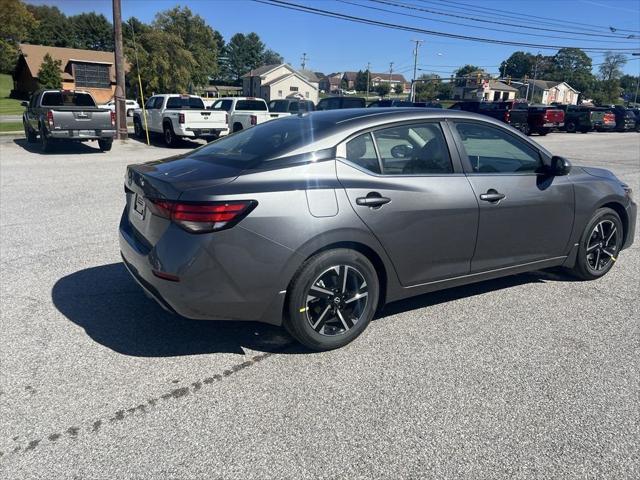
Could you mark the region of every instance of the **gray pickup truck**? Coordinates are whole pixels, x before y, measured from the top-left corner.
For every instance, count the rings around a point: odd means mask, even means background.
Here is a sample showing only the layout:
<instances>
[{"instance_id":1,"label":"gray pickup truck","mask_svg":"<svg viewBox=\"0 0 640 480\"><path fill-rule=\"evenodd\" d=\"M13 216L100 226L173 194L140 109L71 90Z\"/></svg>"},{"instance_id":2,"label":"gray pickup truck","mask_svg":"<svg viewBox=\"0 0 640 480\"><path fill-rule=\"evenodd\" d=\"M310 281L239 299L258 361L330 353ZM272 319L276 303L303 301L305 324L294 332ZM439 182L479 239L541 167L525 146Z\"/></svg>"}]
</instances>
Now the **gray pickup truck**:
<instances>
[{"instance_id":1,"label":"gray pickup truck","mask_svg":"<svg viewBox=\"0 0 640 480\"><path fill-rule=\"evenodd\" d=\"M82 141L97 140L101 151L110 151L116 132L115 114L111 110L98 108L90 93L82 91L60 90L41 90L34 93L29 102L21 102L26 109L23 115L23 124L26 138L29 143L38 142L38 136L43 152L49 151L53 141Z\"/></svg>"}]
</instances>

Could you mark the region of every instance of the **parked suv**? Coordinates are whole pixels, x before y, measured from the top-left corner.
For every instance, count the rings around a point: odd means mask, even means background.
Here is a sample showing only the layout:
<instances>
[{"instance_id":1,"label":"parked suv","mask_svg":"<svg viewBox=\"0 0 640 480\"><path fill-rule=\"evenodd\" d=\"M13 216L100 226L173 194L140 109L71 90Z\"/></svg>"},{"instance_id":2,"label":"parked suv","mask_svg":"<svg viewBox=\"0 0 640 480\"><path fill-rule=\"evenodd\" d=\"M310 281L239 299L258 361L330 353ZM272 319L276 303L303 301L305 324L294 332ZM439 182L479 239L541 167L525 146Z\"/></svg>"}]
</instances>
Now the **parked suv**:
<instances>
[{"instance_id":1,"label":"parked suv","mask_svg":"<svg viewBox=\"0 0 640 480\"><path fill-rule=\"evenodd\" d=\"M611 107L611 110L615 116L616 121L616 125L615 130L620 132L631 131L635 130L636 126L636 117L632 109L628 109L623 106L616 105Z\"/></svg>"},{"instance_id":2,"label":"parked suv","mask_svg":"<svg viewBox=\"0 0 640 480\"><path fill-rule=\"evenodd\" d=\"M369 104L367 108L386 107L416 107L416 105L412 102L404 100L390 99L377 100Z\"/></svg>"},{"instance_id":3,"label":"parked suv","mask_svg":"<svg viewBox=\"0 0 640 480\"><path fill-rule=\"evenodd\" d=\"M360 97L348 97L334 96L332 97L327 97L320 100L316 106L316 110L330 110L352 108L363 108L366 106L366 102L364 98Z\"/></svg>"}]
</instances>

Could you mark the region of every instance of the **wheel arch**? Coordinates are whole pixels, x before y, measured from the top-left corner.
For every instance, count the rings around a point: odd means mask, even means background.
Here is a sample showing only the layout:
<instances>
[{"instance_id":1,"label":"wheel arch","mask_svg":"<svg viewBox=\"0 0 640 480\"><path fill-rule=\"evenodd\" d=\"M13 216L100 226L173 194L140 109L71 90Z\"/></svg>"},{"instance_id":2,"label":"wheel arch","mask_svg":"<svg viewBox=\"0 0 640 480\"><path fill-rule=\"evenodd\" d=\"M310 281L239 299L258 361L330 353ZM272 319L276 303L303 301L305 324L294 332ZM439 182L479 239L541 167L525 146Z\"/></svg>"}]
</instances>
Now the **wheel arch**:
<instances>
[{"instance_id":1,"label":"wheel arch","mask_svg":"<svg viewBox=\"0 0 640 480\"><path fill-rule=\"evenodd\" d=\"M621 220L623 227L623 240L622 245L626 245L629 228L629 219L628 214L625 208L621 203L614 201L610 201L599 206L598 208L609 208L613 210L617 213Z\"/></svg>"}]
</instances>

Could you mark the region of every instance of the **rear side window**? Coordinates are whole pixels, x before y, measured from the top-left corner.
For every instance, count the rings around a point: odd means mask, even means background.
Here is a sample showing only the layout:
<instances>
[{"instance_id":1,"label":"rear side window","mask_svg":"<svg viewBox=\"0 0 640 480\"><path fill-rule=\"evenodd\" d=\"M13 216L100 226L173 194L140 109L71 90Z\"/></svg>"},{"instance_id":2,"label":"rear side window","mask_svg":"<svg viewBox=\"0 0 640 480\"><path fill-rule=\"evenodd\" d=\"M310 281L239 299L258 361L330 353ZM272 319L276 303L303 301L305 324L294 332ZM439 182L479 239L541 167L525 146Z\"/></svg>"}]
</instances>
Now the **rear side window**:
<instances>
[{"instance_id":1,"label":"rear side window","mask_svg":"<svg viewBox=\"0 0 640 480\"><path fill-rule=\"evenodd\" d=\"M363 99L353 98L344 98L343 101L343 108L362 108L366 105Z\"/></svg>"},{"instance_id":2,"label":"rear side window","mask_svg":"<svg viewBox=\"0 0 640 480\"><path fill-rule=\"evenodd\" d=\"M235 111L268 111L267 106L265 102L257 100L238 100L235 107Z\"/></svg>"},{"instance_id":3,"label":"rear side window","mask_svg":"<svg viewBox=\"0 0 640 480\"><path fill-rule=\"evenodd\" d=\"M358 136L346 143L346 159L359 166L376 174L391 175L427 175L452 173L453 169L446 141L439 125L435 123L418 124L397 126L378 130Z\"/></svg>"},{"instance_id":4,"label":"rear side window","mask_svg":"<svg viewBox=\"0 0 640 480\"><path fill-rule=\"evenodd\" d=\"M67 106L74 107L72 106L87 107L94 107L95 103L90 94L84 93L67 92L61 91L63 92L45 92L43 95L41 104L44 106L56 107L57 106Z\"/></svg>"},{"instance_id":5,"label":"rear side window","mask_svg":"<svg viewBox=\"0 0 640 480\"><path fill-rule=\"evenodd\" d=\"M184 109L191 109L204 110L205 108L204 104L201 98L197 97L170 97L167 101L166 109L175 109L179 110Z\"/></svg>"},{"instance_id":6,"label":"rear side window","mask_svg":"<svg viewBox=\"0 0 640 480\"><path fill-rule=\"evenodd\" d=\"M435 123L422 123L424 124L404 125L375 131L374 136L382 164L383 174L388 175L423 175L452 173L453 169L445 139L439 125Z\"/></svg>"},{"instance_id":7,"label":"rear side window","mask_svg":"<svg viewBox=\"0 0 640 480\"><path fill-rule=\"evenodd\" d=\"M355 164L367 170L377 174L381 173L380 165L378 159L375 149L372 137L370 133L367 133L354 138L346 143L346 159Z\"/></svg>"},{"instance_id":8,"label":"rear side window","mask_svg":"<svg viewBox=\"0 0 640 480\"><path fill-rule=\"evenodd\" d=\"M538 151L523 141L496 127L480 124L459 122L455 125L472 168L473 172L490 174L529 173L538 171L542 165L540 155Z\"/></svg>"}]
</instances>

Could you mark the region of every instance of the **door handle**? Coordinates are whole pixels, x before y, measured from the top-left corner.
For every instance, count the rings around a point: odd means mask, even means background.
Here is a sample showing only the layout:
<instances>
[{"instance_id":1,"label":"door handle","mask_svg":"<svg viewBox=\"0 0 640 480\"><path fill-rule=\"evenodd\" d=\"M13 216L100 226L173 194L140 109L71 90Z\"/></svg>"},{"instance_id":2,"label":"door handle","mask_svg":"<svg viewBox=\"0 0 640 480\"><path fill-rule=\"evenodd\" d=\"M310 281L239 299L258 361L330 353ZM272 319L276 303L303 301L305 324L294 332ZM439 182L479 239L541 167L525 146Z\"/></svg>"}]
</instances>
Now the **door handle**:
<instances>
[{"instance_id":1,"label":"door handle","mask_svg":"<svg viewBox=\"0 0 640 480\"><path fill-rule=\"evenodd\" d=\"M480 199L484 201L487 201L491 203L496 203L503 199L506 195L498 192L494 189L490 189L485 193L480 195Z\"/></svg>"},{"instance_id":2,"label":"door handle","mask_svg":"<svg viewBox=\"0 0 640 480\"><path fill-rule=\"evenodd\" d=\"M392 199L385 197L381 196L378 192L371 192L365 197L360 197L356 199L356 204L361 206L376 207L380 207L385 204L390 202Z\"/></svg>"}]
</instances>

